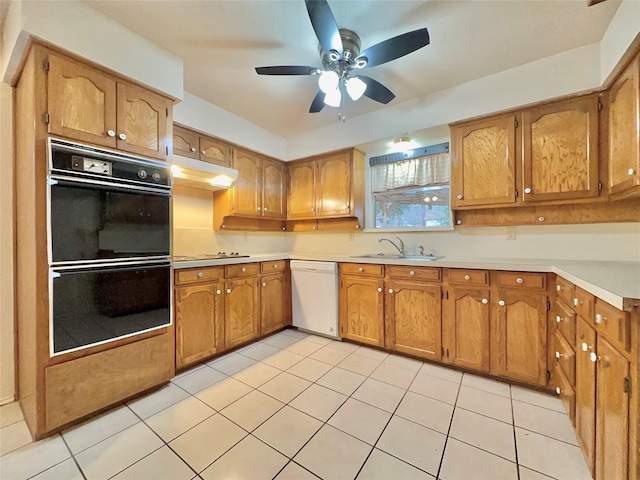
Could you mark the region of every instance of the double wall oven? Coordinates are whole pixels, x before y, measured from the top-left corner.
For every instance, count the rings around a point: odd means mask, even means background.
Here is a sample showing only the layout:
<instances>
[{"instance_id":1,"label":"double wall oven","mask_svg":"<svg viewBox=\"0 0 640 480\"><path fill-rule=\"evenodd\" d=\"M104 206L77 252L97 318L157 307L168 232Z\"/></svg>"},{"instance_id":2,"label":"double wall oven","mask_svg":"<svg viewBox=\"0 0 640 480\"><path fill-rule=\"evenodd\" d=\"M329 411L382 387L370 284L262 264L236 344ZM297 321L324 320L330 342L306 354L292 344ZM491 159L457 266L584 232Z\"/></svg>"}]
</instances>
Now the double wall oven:
<instances>
[{"instance_id":1,"label":"double wall oven","mask_svg":"<svg viewBox=\"0 0 640 480\"><path fill-rule=\"evenodd\" d=\"M48 252L50 279L50 355L54 356L165 327L171 324L171 274L170 253L171 179L168 166L159 162L50 138L48 142Z\"/></svg>"}]
</instances>

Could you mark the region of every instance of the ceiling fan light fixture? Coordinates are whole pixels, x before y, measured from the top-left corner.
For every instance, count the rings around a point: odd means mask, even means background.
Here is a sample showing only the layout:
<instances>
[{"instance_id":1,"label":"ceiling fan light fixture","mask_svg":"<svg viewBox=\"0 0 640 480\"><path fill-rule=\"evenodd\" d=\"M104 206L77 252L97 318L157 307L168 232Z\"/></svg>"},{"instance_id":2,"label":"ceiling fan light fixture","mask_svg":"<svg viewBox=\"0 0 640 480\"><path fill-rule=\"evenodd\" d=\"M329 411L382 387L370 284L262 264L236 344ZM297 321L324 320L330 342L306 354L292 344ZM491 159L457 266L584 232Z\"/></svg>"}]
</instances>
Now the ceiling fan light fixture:
<instances>
[{"instance_id":1,"label":"ceiling fan light fixture","mask_svg":"<svg viewBox=\"0 0 640 480\"><path fill-rule=\"evenodd\" d=\"M353 77L347 79L345 83L347 92L353 101L357 101L365 92L367 88L367 84L357 77Z\"/></svg>"},{"instance_id":2,"label":"ceiling fan light fixture","mask_svg":"<svg viewBox=\"0 0 640 480\"><path fill-rule=\"evenodd\" d=\"M402 136L395 139L394 140L394 149L397 151L404 151L410 148L412 144L411 137L407 136Z\"/></svg>"},{"instance_id":3,"label":"ceiling fan light fixture","mask_svg":"<svg viewBox=\"0 0 640 480\"><path fill-rule=\"evenodd\" d=\"M339 107L341 103L342 96L340 90L336 88L325 95L324 103L329 106L334 107Z\"/></svg>"},{"instance_id":4,"label":"ceiling fan light fixture","mask_svg":"<svg viewBox=\"0 0 640 480\"><path fill-rule=\"evenodd\" d=\"M327 95L334 91L338 88L339 80L338 74L334 71L322 71L318 80L318 84L321 91Z\"/></svg>"}]
</instances>

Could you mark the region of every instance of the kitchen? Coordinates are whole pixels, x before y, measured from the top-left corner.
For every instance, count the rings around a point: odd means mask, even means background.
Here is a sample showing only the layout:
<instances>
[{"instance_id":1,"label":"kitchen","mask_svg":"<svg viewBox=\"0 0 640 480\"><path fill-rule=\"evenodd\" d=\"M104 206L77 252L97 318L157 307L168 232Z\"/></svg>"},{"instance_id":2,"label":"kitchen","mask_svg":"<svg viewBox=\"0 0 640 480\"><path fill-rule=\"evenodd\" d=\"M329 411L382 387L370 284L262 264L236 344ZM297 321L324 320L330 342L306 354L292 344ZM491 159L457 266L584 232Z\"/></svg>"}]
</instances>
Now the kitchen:
<instances>
[{"instance_id":1,"label":"kitchen","mask_svg":"<svg viewBox=\"0 0 640 480\"><path fill-rule=\"evenodd\" d=\"M462 228L453 233L418 234L414 233L401 234L410 249L415 249L421 243L430 251L452 258L464 250L465 257L548 258L580 259L592 258L595 251L602 260L638 261L638 225L631 223L599 225L517 226L517 241L507 241L504 237L504 229L493 227ZM214 229L213 218L216 203L209 198L188 191L188 195L174 195L174 253L188 255L221 251L237 251L251 254L289 252L304 254L321 252L350 255L381 251L376 233L341 233L319 232L277 234L257 232L221 232ZM293 153L284 156L278 153L278 139L237 118L225 117L218 130L212 132L209 123L211 118L219 118L222 114L216 107L189 94L184 94L184 100L173 108L175 121L253 149L270 151L272 156L282 158L301 158L327 150L304 150L313 137L308 136L292 141L287 147ZM548 59L544 67L560 69L567 74L569 86L542 85L520 94L517 99L510 99L506 105L495 102L490 105L479 105L469 101L467 110L450 113L444 123L525 104L589 88L580 77L586 67L575 58L573 63L566 57ZM474 86L473 98L479 97L477 89L487 88L486 95L501 98L496 92L501 91L497 81L490 87L481 83ZM448 129L433 129L428 144L448 139ZM335 149L352 146L352 139L337 131ZM83 52L81 45L71 45L73 38L61 39L60 45L79 53ZM50 31L38 31L39 36L60 41L60 32ZM68 9L69 19L76 19L89 13L67 7L59 7ZM31 11L29 5L23 5L25 17L37 19L42 13ZM629 45L628 41L611 56L620 58ZM616 62L604 55L600 61L612 69ZM137 78L130 66L116 70ZM25 25L25 29L40 28L34 23ZM246 133L246 138L238 138L238 129ZM591 87L598 85L590 74ZM165 75L164 82L170 82L172 75ZM357 126L357 118L346 121ZM465 92L463 87L458 93L464 98ZM437 102L434 98L434 111L438 111ZM154 79L150 84L157 85L160 80ZM100 54L87 57L100 59ZM608 48L607 52L615 52L616 48ZM632 18L635 11L625 16Z\"/></svg>"}]
</instances>

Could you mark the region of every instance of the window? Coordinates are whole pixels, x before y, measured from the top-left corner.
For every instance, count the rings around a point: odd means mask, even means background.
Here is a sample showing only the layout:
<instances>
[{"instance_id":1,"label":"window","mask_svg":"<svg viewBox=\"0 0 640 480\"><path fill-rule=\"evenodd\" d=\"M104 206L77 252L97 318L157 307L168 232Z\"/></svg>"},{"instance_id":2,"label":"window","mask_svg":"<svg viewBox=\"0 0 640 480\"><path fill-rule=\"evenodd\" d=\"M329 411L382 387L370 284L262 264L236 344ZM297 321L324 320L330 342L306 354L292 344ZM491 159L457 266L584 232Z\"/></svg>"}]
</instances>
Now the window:
<instances>
[{"instance_id":1,"label":"window","mask_svg":"<svg viewBox=\"0 0 640 480\"><path fill-rule=\"evenodd\" d=\"M423 229L428 228L451 227L451 220L449 183L450 169L449 143L445 143L411 151L404 154L394 154L371 158L371 186L375 215L375 228L414 228Z\"/></svg>"}]
</instances>

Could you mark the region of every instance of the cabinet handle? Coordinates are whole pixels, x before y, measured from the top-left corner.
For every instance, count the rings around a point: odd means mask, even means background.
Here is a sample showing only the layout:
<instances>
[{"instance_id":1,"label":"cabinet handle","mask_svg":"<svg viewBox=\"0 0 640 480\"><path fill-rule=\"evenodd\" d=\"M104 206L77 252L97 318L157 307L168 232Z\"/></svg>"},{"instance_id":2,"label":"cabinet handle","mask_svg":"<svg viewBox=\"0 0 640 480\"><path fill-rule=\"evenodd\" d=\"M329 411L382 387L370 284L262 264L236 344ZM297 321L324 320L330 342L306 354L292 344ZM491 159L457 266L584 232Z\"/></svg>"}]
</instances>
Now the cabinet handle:
<instances>
[{"instance_id":1,"label":"cabinet handle","mask_svg":"<svg viewBox=\"0 0 640 480\"><path fill-rule=\"evenodd\" d=\"M114 130L109 130L108 129L107 134L109 137L114 137L116 134Z\"/></svg>"},{"instance_id":2,"label":"cabinet handle","mask_svg":"<svg viewBox=\"0 0 640 480\"><path fill-rule=\"evenodd\" d=\"M480 301L484 304L487 304L488 303L488 299L484 298Z\"/></svg>"},{"instance_id":3,"label":"cabinet handle","mask_svg":"<svg viewBox=\"0 0 640 480\"><path fill-rule=\"evenodd\" d=\"M221 290L219 289L217 289L216 292L217 295L220 295L221 294Z\"/></svg>"},{"instance_id":4,"label":"cabinet handle","mask_svg":"<svg viewBox=\"0 0 640 480\"><path fill-rule=\"evenodd\" d=\"M348 204L344 206L345 209L349 209L350 207Z\"/></svg>"},{"instance_id":5,"label":"cabinet handle","mask_svg":"<svg viewBox=\"0 0 640 480\"><path fill-rule=\"evenodd\" d=\"M556 322L559 323L563 320L562 319L558 314L556 317Z\"/></svg>"},{"instance_id":6,"label":"cabinet handle","mask_svg":"<svg viewBox=\"0 0 640 480\"><path fill-rule=\"evenodd\" d=\"M601 357L596 354L595 352L591 352L590 355L590 360L595 363L596 362L599 360L600 360Z\"/></svg>"},{"instance_id":7,"label":"cabinet handle","mask_svg":"<svg viewBox=\"0 0 640 480\"><path fill-rule=\"evenodd\" d=\"M470 275L465 275L464 278L464 280L468 280L467 281L471 279Z\"/></svg>"},{"instance_id":8,"label":"cabinet handle","mask_svg":"<svg viewBox=\"0 0 640 480\"><path fill-rule=\"evenodd\" d=\"M201 154L206 156L206 150L202 150L201 153Z\"/></svg>"},{"instance_id":9,"label":"cabinet handle","mask_svg":"<svg viewBox=\"0 0 640 480\"><path fill-rule=\"evenodd\" d=\"M126 134L122 133L121 133L117 136L122 140L126 140L127 138Z\"/></svg>"},{"instance_id":10,"label":"cabinet handle","mask_svg":"<svg viewBox=\"0 0 640 480\"><path fill-rule=\"evenodd\" d=\"M556 288L556 290L559 292L563 290L561 289L563 289L561 285L557 285Z\"/></svg>"},{"instance_id":11,"label":"cabinet handle","mask_svg":"<svg viewBox=\"0 0 640 480\"><path fill-rule=\"evenodd\" d=\"M279 265L275 264L274 263L273 268L278 268L278 266Z\"/></svg>"},{"instance_id":12,"label":"cabinet handle","mask_svg":"<svg viewBox=\"0 0 640 480\"><path fill-rule=\"evenodd\" d=\"M544 216L540 216L539 218L538 216L538 221L540 222L544 222L545 218Z\"/></svg>"},{"instance_id":13,"label":"cabinet handle","mask_svg":"<svg viewBox=\"0 0 640 480\"><path fill-rule=\"evenodd\" d=\"M358 270L359 272L363 272L365 270L361 267L359 267Z\"/></svg>"},{"instance_id":14,"label":"cabinet handle","mask_svg":"<svg viewBox=\"0 0 640 480\"><path fill-rule=\"evenodd\" d=\"M195 147L191 147L191 152L196 152L196 148Z\"/></svg>"},{"instance_id":15,"label":"cabinet handle","mask_svg":"<svg viewBox=\"0 0 640 480\"><path fill-rule=\"evenodd\" d=\"M555 356L558 360L559 359L562 357L562 354L558 351L555 352Z\"/></svg>"},{"instance_id":16,"label":"cabinet handle","mask_svg":"<svg viewBox=\"0 0 640 480\"><path fill-rule=\"evenodd\" d=\"M502 300L499 300L498 304L500 305L498 306L504 306L505 304L506 303Z\"/></svg>"},{"instance_id":17,"label":"cabinet handle","mask_svg":"<svg viewBox=\"0 0 640 480\"><path fill-rule=\"evenodd\" d=\"M263 287L266 287L267 285L266 281L265 283L264 281L262 284Z\"/></svg>"},{"instance_id":18,"label":"cabinet handle","mask_svg":"<svg viewBox=\"0 0 640 480\"><path fill-rule=\"evenodd\" d=\"M393 294L394 293L393 289L389 289L388 292L389 294Z\"/></svg>"},{"instance_id":19,"label":"cabinet handle","mask_svg":"<svg viewBox=\"0 0 640 480\"><path fill-rule=\"evenodd\" d=\"M579 306L581 303L579 299L578 298L574 298L573 301L574 306Z\"/></svg>"},{"instance_id":20,"label":"cabinet handle","mask_svg":"<svg viewBox=\"0 0 640 480\"><path fill-rule=\"evenodd\" d=\"M311 212L315 212L315 208L311 208Z\"/></svg>"},{"instance_id":21,"label":"cabinet handle","mask_svg":"<svg viewBox=\"0 0 640 480\"><path fill-rule=\"evenodd\" d=\"M595 317L595 323L597 324L601 324L606 319L600 314L596 314Z\"/></svg>"},{"instance_id":22,"label":"cabinet handle","mask_svg":"<svg viewBox=\"0 0 640 480\"><path fill-rule=\"evenodd\" d=\"M560 395L561 394L561 390L560 387L556 387L555 392L556 390L556 394Z\"/></svg>"},{"instance_id":23,"label":"cabinet handle","mask_svg":"<svg viewBox=\"0 0 640 480\"><path fill-rule=\"evenodd\" d=\"M532 189L531 191L531 188L528 187L524 189L524 193L528 193L527 194L531 193Z\"/></svg>"},{"instance_id":24,"label":"cabinet handle","mask_svg":"<svg viewBox=\"0 0 640 480\"><path fill-rule=\"evenodd\" d=\"M317 226L313 226L312 228L313 230L317 230Z\"/></svg>"},{"instance_id":25,"label":"cabinet handle","mask_svg":"<svg viewBox=\"0 0 640 480\"><path fill-rule=\"evenodd\" d=\"M462 194L458 194L457 197L458 201L459 200L463 199L463 195Z\"/></svg>"},{"instance_id":26,"label":"cabinet handle","mask_svg":"<svg viewBox=\"0 0 640 480\"><path fill-rule=\"evenodd\" d=\"M259 207L257 207L257 211L260 211L262 209Z\"/></svg>"},{"instance_id":27,"label":"cabinet handle","mask_svg":"<svg viewBox=\"0 0 640 480\"><path fill-rule=\"evenodd\" d=\"M197 274L198 278L202 278L203 276L203 272L198 272Z\"/></svg>"},{"instance_id":28,"label":"cabinet handle","mask_svg":"<svg viewBox=\"0 0 640 480\"><path fill-rule=\"evenodd\" d=\"M267 211L267 210L266 206L264 209L263 207L263 211Z\"/></svg>"},{"instance_id":29,"label":"cabinet handle","mask_svg":"<svg viewBox=\"0 0 640 480\"><path fill-rule=\"evenodd\" d=\"M382 288L380 287L378 287L377 290L380 294L382 292Z\"/></svg>"},{"instance_id":30,"label":"cabinet handle","mask_svg":"<svg viewBox=\"0 0 640 480\"><path fill-rule=\"evenodd\" d=\"M243 273L246 272L246 267L242 267L241 270Z\"/></svg>"},{"instance_id":31,"label":"cabinet handle","mask_svg":"<svg viewBox=\"0 0 640 480\"><path fill-rule=\"evenodd\" d=\"M522 284L524 282L523 278L519 277L516 280L516 281L518 284Z\"/></svg>"},{"instance_id":32,"label":"cabinet handle","mask_svg":"<svg viewBox=\"0 0 640 480\"><path fill-rule=\"evenodd\" d=\"M632 168L630 168L627 173L628 173L629 176L631 176L635 174L635 170Z\"/></svg>"},{"instance_id":33,"label":"cabinet handle","mask_svg":"<svg viewBox=\"0 0 640 480\"><path fill-rule=\"evenodd\" d=\"M232 292L232 289L229 288L225 291L229 294Z\"/></svg>"},{"instance_id":34,"label":"cabinet handle","mask_svg":"<svg viewBox=\"0 0 640 480\"><path fill-rule=\"evenodd\" d=\"M581 345L581 349L583 352L587 352L587 351L592 349L593 348L586 343L587 342L582 342Z\"/></svg>"},{"instance_id":35,"label":"cabinet handle","mask_svg":"<svg viewBox=\"0 0 640 480\"><path fill-rule=\"evenodd\" d=\"M416 273L412 270L409 272L410 276L414 276L415 274Z\"/></svg>"},{"instance_id":36,"label":"cabinet handle","mask_svg":"<svg viewBox=\"0 0 640 480\"><path fill-rule=\"evenodd\" d=\"M462 220L458 219L456 222L457 225L461 225L462 224Z\"/></svg>"}]
</instances>

